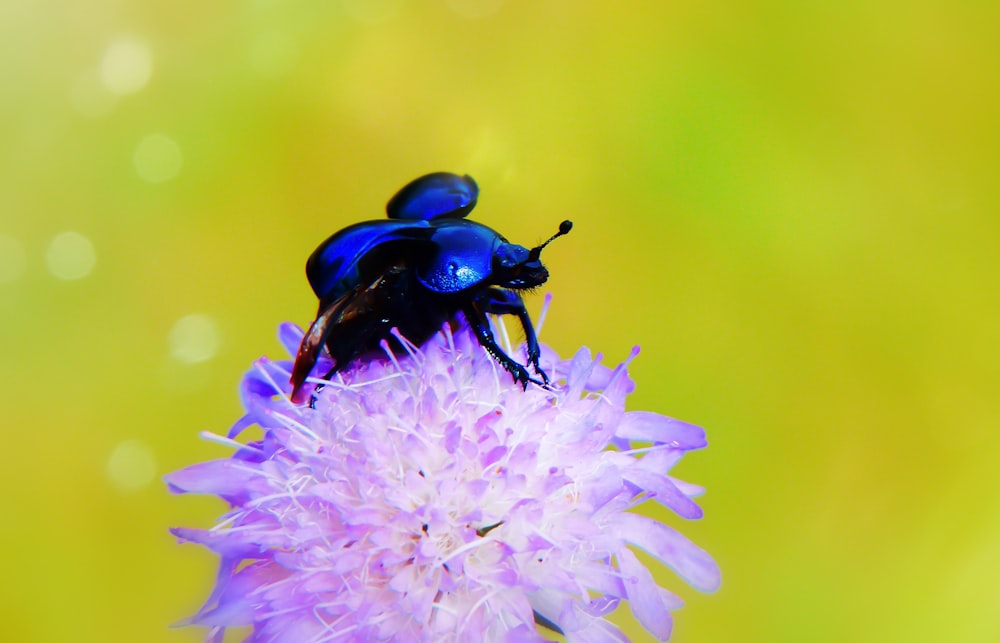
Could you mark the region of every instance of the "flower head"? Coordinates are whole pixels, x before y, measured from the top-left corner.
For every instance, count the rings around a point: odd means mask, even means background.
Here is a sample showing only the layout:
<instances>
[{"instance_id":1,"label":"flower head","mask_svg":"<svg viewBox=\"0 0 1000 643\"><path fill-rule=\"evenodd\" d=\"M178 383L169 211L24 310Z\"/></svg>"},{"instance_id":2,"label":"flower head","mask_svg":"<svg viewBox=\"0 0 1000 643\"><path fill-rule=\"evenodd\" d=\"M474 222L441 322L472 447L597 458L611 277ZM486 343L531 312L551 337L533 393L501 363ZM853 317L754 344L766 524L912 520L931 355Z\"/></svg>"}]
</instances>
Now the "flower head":
<instances>
[{"instance_id":1,"label":"flower head","mask_svg":"<svg viewBox=\"0 0 1000 643\"><path fill-rule=\"evenodd\" d=\"M226 627L251 625L251 641L543 641L538 624L564 632L568 641L627 640L605 617L625 599L641 624L659 639L668 639L680 599L658 585L630 547L642 548L698 589L712 592L719 584L719 570L708 554L670 527L631 510L651 498L685 518L700 518L701 510L690 498L701 491L666 474L687 451L707 445L701 428L653 413L623 410L632 385L625 364L609 370L584 349L565 362L545 348L542 361L555 383L549 390L535 385L524 391L490 357L465 326L453 332L446 329L418 348L405 344L408 354L361 361L341 372L319 393L314 409L289 403L289 363L259 360L242 382L246 414L222 440L238 448L231 458L197 464L167 476L173 492L218 494L232 506L214 529L174 528L180 540L202 544L221 556L217 585L205 605L188 623L212 627L211 637L219 641ZM286 323L278 334L293 354L302 332ZM244 443L235 440L254 424L264 431L261 439Z\"/></svg>"}]
</instances>

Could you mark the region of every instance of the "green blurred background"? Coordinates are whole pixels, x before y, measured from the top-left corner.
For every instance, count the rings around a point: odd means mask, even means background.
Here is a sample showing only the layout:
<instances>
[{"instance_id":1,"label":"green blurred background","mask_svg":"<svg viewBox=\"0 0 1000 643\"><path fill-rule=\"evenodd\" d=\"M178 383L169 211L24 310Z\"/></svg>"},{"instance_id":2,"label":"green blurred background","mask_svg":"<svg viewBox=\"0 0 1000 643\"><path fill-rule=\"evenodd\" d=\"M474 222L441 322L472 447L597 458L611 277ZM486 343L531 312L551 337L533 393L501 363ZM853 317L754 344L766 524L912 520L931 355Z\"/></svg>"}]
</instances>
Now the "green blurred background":
<instances>
[{"instance_id":1,"label":"green blurred background","mask_svg":"<svg viewBox=\"0 0 1000 643\"><path fill-rule=\"evenodd\" d=\"M676 616L675 642L1000 641L1000 207L1000 5L983 2L626 2L461 0L226 1L6 0L0 4L0 378L4 413L0 639L7 641L195 641L203 631L166 629L198 607L214 576L209 552L175 545L167 526L210 524L223 508L217 500L168 496L159 478L166 472L229 452L197 438L199 430L225 431L241 412L235 386L254 358L280 354L274 331L282 320L309 323L316 304L303 276L303 261L321 239L347 223L382 216L383 203L405 181L430 170L469 172L483 189L475 217L527 245L549 236L564 217L576 221L573 233L546 250L555 302L542 337L566 356L585 343L617 363L640 343L633 407L674 415L706 426L712 446L685 459L677 475L706 486L706 519L680 528L715 555L725 574L721 591L702 597L665 571L661 579L689 602ZM638 641L645 638L622 609L621 620Z\"/></svg>"}]
</instances>

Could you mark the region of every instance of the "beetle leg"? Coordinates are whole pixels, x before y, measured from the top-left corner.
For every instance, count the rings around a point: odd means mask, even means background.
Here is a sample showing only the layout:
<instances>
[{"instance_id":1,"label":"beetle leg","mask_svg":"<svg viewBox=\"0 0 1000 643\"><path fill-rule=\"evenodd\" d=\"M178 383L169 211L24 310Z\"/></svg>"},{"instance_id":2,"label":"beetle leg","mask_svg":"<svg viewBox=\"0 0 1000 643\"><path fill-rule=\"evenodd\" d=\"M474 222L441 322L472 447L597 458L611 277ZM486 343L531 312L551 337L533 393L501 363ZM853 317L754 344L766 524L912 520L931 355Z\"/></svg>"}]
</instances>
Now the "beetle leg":
<instances>
[{"instance_id":1,"label":"beetle leg","mask_svg":"<svg viewBox=\"0 0 1000 643\"><path fill-rule=\"evenodd\" d=\"M465 314L473 331L475 332L480 343L500 365L505 368L523 388L527 389L528 383L532 382L545 387L546 383L532 378L525 367L514 360L502 350L496 341L483 310L491 311L488 300L474 301L462 309Z\"/></svg>"},{"instance_id":2,"label":"beetle leg","mask_svg":"<svg viewBox=\"0 0 1000 643\"><path fill-rule=\"evenodd\" d=\"M540 349L533 324L524 304L522 297L514 291L492 288L483 295L483 308L486 312L494 314L512 314L518 317L524 332L527 349L528 362L540 376L544 385L548 385L550 379L539 364L540 354Z\"/></svg>"}]
</instances>

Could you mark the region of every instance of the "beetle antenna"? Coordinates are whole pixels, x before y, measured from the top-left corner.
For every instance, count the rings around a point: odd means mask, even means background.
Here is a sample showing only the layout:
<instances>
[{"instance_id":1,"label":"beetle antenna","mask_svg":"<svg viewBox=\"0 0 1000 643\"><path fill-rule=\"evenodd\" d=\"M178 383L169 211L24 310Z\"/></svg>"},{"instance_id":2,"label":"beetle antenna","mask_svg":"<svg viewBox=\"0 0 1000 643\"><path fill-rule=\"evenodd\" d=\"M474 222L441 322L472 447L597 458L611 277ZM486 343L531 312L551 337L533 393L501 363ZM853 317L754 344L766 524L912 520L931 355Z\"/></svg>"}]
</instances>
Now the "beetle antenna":
<instances>
[{"instance_id":1,"label":"beetle antenna","mask_svg":"<svg viewBox=\"0 0 1000 643\"><path fill-rule=\"evenodd\" d=\"M550 243L557 238L566 234L571 230L573 225L570 220L565 220L560 224L558 232L548 239L548 240L536 247L531 249L529 253L529 261L535 261L539 260L541 251Z\"/></svg>"}]
</instances>

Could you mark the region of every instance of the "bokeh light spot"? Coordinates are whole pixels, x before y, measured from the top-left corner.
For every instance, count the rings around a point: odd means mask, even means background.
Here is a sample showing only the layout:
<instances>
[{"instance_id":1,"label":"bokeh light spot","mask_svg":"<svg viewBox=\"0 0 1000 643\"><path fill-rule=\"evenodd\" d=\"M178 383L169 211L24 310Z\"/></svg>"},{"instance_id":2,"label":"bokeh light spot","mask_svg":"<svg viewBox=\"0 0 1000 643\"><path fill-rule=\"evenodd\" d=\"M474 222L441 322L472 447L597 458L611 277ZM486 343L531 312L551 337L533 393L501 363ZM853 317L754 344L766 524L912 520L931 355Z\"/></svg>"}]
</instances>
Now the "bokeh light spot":
<instances>
[{"instance_id":1,"label":"bokeh light spot","mask_svg":"<svg viewBox=\"0 0 1000 643\"><path fill-rule=\"evenodd\" d=\"M168 340L171 356L180 362L190 364L207 361L217 354L220 343L220 338L217 326L212 318L204 314L192 314L181 318L175 323L169 334Z\"/></svg>"},{"instance_id":2,"label":"bokeh light spot","mask_svg":"<svg viewBox=\"0 0 1000 643\"><path fill-rule=\"evenodd\" d=\"M143 40L134 36L122 36L112 41L105 50L100 64L99 73L102 83L112 94L123 95L134 93L146 86L152 74L153 68L153 58L148 44Z\"/></svg>"},{"instance_id":3,"label":"bokeh light spot","mask_svg":"<svg viewBox=\"0 0 1000 643\"><path fill-rule=\"evenodd\" d=\"M89 239L81 234L74 231L66 231L55 236L50 243L46 253L46 263L49 270L55 277L64 280L76 280L85 277L91 273L96 262L96 253L93 245Z\"/></svg>"},{"instance_id":4,"label":"bokeh light spot","mask_svg":"<svg viewBox=\"0 0 1000 643\"><path fill-rule=\"evenodd\" d=\"M16 281L23 275L26 269L27 261L26 252L22 243L17 239L0 234L0 283L8 283Z\"/></svg>"},{"instance_id":5,"label":"bokeh light spot","mask_svg":"<svg viewBox=\"0 0 1000 643\"><path fill-rule=\"evenodd\" d=\"M149 446L139 440L131 439L121 442L116 446L108 460L106 467L106 475L113 486L123 492L135 492L148 485L153 481L156 471L156 465L154 453Z\"/></svg>"},{"instance_id":6,"label":"bokeh light spot","mask_svg":"<svg viewBox=\"0 0 1000 643\"><path fill-rule=\"evenodd\" d=\"M157 183L167 181L177 176L181 169L183 160L180 146L172 138L160 133L153 133L145 137L137 144L133 156L133 162L139 176L148 182Z\"/></svg>"}]
</instances>

